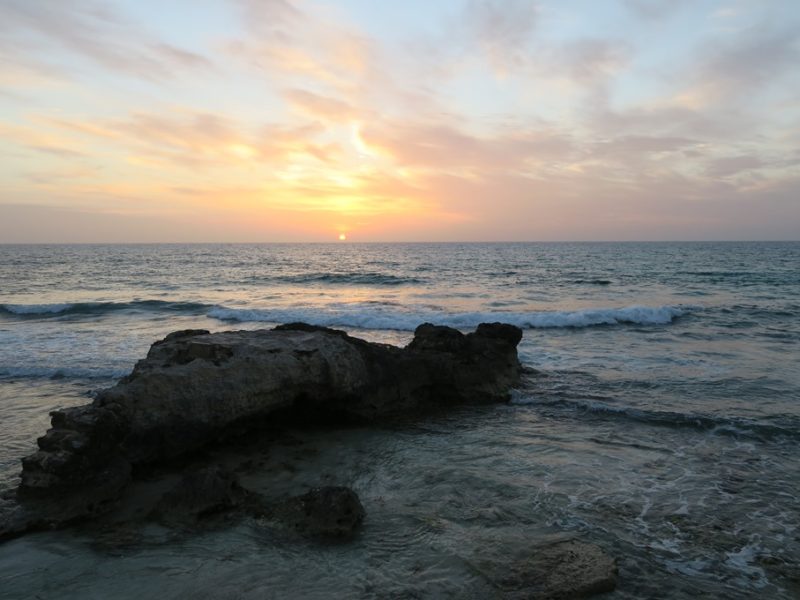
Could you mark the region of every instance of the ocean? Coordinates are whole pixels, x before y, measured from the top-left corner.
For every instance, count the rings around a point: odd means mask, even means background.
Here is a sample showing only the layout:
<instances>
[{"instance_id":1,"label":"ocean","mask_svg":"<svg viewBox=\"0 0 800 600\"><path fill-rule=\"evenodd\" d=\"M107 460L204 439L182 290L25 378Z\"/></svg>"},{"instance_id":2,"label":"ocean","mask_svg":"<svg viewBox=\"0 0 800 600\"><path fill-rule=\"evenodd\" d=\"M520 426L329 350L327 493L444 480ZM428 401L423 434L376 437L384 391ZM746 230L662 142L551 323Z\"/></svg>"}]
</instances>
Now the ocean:
<instances>
[{"instance_id":1,"label":"ocean","mask_svg":"<svg viewBox=\"0 0 800 600\"><path fill-rule=\"evenodd\" d=\"M619 561L620 584L608 598L798 598L800 587L800 243L549 243L168 245L0 245L0 492L17 485L21 459L47 429L49 410L90 402L93 394L129 372L154 341L177 329L257 329L295 320L337 328L372 341L406 345L423 321L469 330L486 321L503 321L524 328L519 358L530 371L507 405L462 408L411 423L333 431L295 431L263 457L263 472L277 493L300 493L320 483L352 486L368 511L363 531L353 543L335 546L278 543L249 522L192 536L146 536L120 551L76 531L41 532L0 544L0 598L499 598L493 574L543 540L573 538L597 544Z\"/></svg>"}]
</instances>

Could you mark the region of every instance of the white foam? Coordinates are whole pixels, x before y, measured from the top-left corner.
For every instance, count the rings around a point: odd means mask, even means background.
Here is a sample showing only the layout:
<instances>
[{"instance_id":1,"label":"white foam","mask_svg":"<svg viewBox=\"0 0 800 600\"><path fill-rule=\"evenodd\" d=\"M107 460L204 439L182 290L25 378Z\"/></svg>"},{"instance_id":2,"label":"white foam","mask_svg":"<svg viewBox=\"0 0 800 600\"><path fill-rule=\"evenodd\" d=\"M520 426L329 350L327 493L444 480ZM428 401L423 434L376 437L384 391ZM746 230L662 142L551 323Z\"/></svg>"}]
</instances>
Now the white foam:
<instances>
[{"instance_id":1,"label":"white foam","mask_svg":"<svg viewBox=\"0 0 800 600\"><path fill-rule=\"evenodd\" d=\"M65 312L73 308L75 304L65 303L57 303L53 304L6 304L0 305L1 308L10 313L22 315L45 314L55 314Z\"/></svg>"},{"instance_id":2,"label":"white foam","mask_svg":"<svg viewBox=\"0 0 800 600\"><path fill-rule=\"evenodd\" d=\"M744 577L739 577L734 580L741 585L759 588L765 587L769 583L765 572L761 567L757 565L757 560L762 550L759 545L752 543L743 546L738 552L726 552L727 557L725 564L729 567L741 573Z\"/></svg>"},{"instance_id":3,"label":"white foam","mask_svg":"<svg viewBox=\"0 0 800 600\"><path fill-rule=\"evenodd\" d=\"M693 560L665 560L664 563L667 568L670 572L674 572L693 577L702 575L707 569L710 562L699 559L695 559Z\"/></svg>"},{"instance_id":4,"label":"white foam","mask_svg":"<svg viewBox=\"0 0 800 600\"><path fill-rule=\"evenodd\" d=\"M430 311L409 313L388 311L367 306L354 306L347 309L322 308L313 310L304 308L288 309L242 309L218 307L208 312L209 317L225 321L282 323L300 321L322 326L334 326L373 329L413 331L419 324L426 322L466 329L472 329L481 323L498 321L515 325L525 329L554 328L578 328L602 325L637 324L644 325L658 325L669 324L676 318L689 312L690 306L633 306L621 308L588 309L573 311L531 312L477 312L451 313Z\"/></svg>"}]
</instances>

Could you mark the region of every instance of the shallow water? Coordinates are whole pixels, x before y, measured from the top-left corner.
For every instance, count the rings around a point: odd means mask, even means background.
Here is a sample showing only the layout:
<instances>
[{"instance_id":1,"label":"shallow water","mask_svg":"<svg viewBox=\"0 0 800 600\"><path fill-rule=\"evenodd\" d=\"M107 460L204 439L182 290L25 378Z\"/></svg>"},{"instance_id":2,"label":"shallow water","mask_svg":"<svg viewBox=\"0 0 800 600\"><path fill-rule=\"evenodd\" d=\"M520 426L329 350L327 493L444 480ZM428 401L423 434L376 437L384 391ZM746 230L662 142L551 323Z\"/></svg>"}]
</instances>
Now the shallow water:
<instances>
[{"instance_id":1,"label":"shallow water","mask_svg":"<svg viewBox=\"0 0 800 600\"><path fill-rule=\"evenodd\" d=\"M620 561L620 585L613 598L669 597L788 598L800 596L800 502L795 495L800 481L800 351L800 244L571 244L159 246L0 246L0 486L14 485L20 459L47 427L47 412L55 407L88 402L91 392L127 372L155 339L182 327L257 328L297 318L338 327L370 340L406 344L414 326L428 319L469 328L483 320L505 320L526 327L519 356L535 370L507 405L468 409L390 428L331 432L295 432L257 454L262 464L243 474L244 484L278 497L322 484L350 485L359 493L369 516L359 537L351 545L323 546L280 539L253 521L187 538L154 529L127 544L105 543L88 534L61 532L36 534L0 545L0 596L12 598L203 597L211 598L358 597L496 597L503 569L547 540L574 537L600 545Z\"/></svg>"}]
</instances>

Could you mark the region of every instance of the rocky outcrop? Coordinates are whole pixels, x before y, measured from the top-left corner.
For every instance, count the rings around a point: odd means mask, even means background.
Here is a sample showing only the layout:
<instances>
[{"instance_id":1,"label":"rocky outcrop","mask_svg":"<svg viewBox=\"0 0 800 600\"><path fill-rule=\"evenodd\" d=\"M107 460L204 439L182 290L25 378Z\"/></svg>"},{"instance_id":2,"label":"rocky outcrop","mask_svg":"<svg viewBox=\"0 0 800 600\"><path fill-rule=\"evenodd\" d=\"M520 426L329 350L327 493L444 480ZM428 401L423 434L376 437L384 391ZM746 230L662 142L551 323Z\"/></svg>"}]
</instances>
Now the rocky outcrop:
<instances>
[{"instance_id":1,"label":"rocky outcrop","mask_svg":"<svg viewBox=\"0 0 800 600\"><path fill-rule=\"evenodd\" d=\"M456 403L489 402L505 399L521 374L516 349L522 331L513 326L497 323L481 325L469 335L450 328L424 324L417 328L414 339L406 348L370 343L335 330L301 324L284 325L271 330L210 333L204 330L178 331L153 344L146 358L115 386L100 393L92 404L52 412L52 428L38 441L39 451L24 459L18 498L36 513L40 522L52 525L96 512L118 497L136 469L187 455L233 432L279 426L289 420L295 423L368 422L400 415L411 415ZM42 509L53 498L59 500L53 510Z\"/></svg>"}]
</instances>

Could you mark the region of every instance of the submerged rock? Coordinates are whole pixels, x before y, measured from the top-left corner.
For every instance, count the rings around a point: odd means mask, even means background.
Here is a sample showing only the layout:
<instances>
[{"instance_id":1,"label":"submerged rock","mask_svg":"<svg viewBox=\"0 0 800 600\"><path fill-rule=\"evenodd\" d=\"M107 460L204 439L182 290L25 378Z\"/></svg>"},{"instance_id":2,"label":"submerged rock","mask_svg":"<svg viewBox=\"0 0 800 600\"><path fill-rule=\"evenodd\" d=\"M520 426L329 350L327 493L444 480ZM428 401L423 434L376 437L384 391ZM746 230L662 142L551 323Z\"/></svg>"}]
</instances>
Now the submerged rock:
<instances>
[{"instance_id":1,"label":"submerged rock","mask_svg":"<svg viewBox=\"0 0 800 600\"><path fill-rule=\"evenodd\" d=\"M171 528L190 530L196 529L204 524L214 524L219 522L219 517L239 517L247 515L258 518L261 524L290 531L305 537L330 540L346 540L353 536L365 517L365 511L356 493L350 488L339 486L329 486L312 489L303 495L291 497L279 502L269 502L260 494L244 488L234 473L220 466L217 465L189 470L170 490L163 494L149 514L149 518Z\"/></svg>"},{"instance_id":2,"label":"submerged rock","mask_svg":"<svg viewBox=\"0 0 800 600\"><path fill-rule=\"evenodd\" d=\"M173 526L193 526L203 519L238 507L247 502L249 494L239 483L235 475L217 466L191 470L185 474L177 484L163 496L151 513L151 517L166 525Z\"/></svg>"},{"instance_id":3,"label":"submerged rock","mask_svg":"<svg viewBox=\"0 0 800 600\"><path fill-rule=\"evenodd\" d=\"M53 526L93 514L118 497L136 469L184 456L233 433L279 426L288 421L296 424L356 422L370 422L402 415L412 415L453 404L505 400L522 373L516 349L523 333L518 327L497 323L480 325L474 333L464 334L452 328L424 324L417 328L413 341L405 348L367 342L340 331L297 323L269 330L210 333L204 330L178 331L153 344L146 358L115 386L99 393L92 404L52 412L52 428L38 441L39 451L25 458L17 497L26 510L15 511L14 526L0 524L0 537L20 532L20 518L34 528L38 522Z\"/></svg>"},{"instance_id":4,"label":"submerged rock","mask_svg":"<svg viewBox=\"0 0 800 600\"><path fill-rule=\"evenodd\" d=\"M366 513L356 493L347 487L329 486L313 489L305 494L289 499L269 510L268 515L269 519L300 534L315 538L344 539L352 537L362 522Z\"/></svg>"},{"instance_id":5,"label":"submerged rock","mask_svg":"<svg viewBox=\"0 0 800 600\"><path fill-rule=\"evenodd\" d=\"M217 465L190 470L171 489L164 493L148 517L171 528L192 529L219 516L240 516L247 515L258 518L261 523L277 528L288 529L305 537L330 539L346 539L352 537L362 522L366 513L356 493L350 488L339 486L330 486L315 488L300 496L294 496L278 502L269 502L260 494L244 488L234 473Z\"/></svg>"},{"instance_id":6,"label":"submerged rock","mask_svg":"<svg viewBox=\"0 0 800 600\"><path fill-rule=\"evenodd\" d=\"M577 541L565 541L539 548L528 558L511 565L506 576L499 582L501 587L509 591L507 597L511 599L564 600L584 598L612 591L616 588L618 571L615 559L606 554L599 546Z\"/></svg>"}]
</instances>

